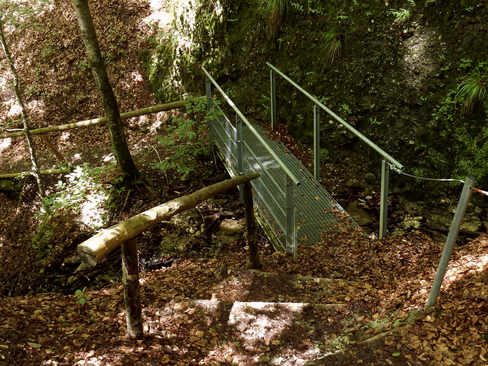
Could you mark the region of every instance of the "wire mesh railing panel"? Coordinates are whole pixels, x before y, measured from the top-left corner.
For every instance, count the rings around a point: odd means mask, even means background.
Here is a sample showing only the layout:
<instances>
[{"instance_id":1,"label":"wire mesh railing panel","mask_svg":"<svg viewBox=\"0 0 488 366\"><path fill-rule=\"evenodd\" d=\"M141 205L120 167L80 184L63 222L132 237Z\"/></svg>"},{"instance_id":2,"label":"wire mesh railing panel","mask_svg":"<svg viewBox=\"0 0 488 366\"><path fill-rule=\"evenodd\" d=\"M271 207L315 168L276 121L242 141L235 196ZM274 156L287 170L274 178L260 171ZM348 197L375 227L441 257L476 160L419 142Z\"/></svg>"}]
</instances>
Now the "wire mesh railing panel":
<instances>
[{"instance_id":1,"label":"wire mesh railing panel","mask_svg":"<svg viewBox=\"0 0 488 366\"><path fill-rule=\"evenodd\" d=\"M296 189L293 203L296 207L296 224L297 246L314 244L320 240L322 231L334 229L343 224L356 225L344 210L314 177L302 163L282 144L267 137L261 128L254 126L264 139L270 148L281 158L283 163L300 179L300 184ZM246 126L242 126L241 134L242 146L242 174L255 171L260 173L260 177L252 182L256 205L261 219L267 227L268 234L272 234L279 249L296 250L296 248L288 248L286 244L287 214L286 186L287 176L265 146L260 143ZM229 166L228 170L235 174L239 174L237 170L238 160L237 129L223 113L211 124L216 143Z\"/></svg>"},{"instance_id":2,"label":"wire mesh railing panel","mask_svg":"<svg viewBox=\"0 0 488 366\"><path fill-rule=\"evenodd\" d=\"M278 249L296 253L298 246L314 244L320 240L322 231L331 229L335 230L340 225L345 224L356 225L342 208L310 173L304 165L282 144L267 137L262 129L250 123L210 75L204 70L207 76L207 98L212 101L212 83L236 114L236 120L234 124L219 107L213 103L214 118L209 123L211 136L227 169L232 176L252 172L259 172L260 176L251 182L259 222Z\"/></svg>"},{"instance_id":3,"label":"wire mesh railing panel","mask_svg":"<svg viewBox=\"0 0 488 366\"><path fill-rule=\"evenodd\" d=\"M270 139L270 147L280 156L282 160L287 166L300 180L300 186L297 187L295 200L296 208L296 220L297 240L298 246L314 244L320 240L322 231L337 229L338 225L357 225L346 212L317 180L313 176L303 164L281 143ZM262 133L262 129L256 128Z\"/></svg>"},{"instance_id":4,"label":"wire mesh railing panel","mask_svg":"<svg viewBox=\"0 0 488 366\"><path fill-rule=\"evenodd\" d=\"M266 222L275 237L279 238L279 242L283 243L285 239L286 225L286 198L283 189L283 183L286 179L286 175L279 165L262 145L255 139L253 134L243 125L242 132L243 168L244 172L248 172L255 171L260 173L260 177L251 182L253 188L258 210L261 216Z\"/></svg>"},{"instance_id":5,"label":"wire mesh railing panel","mask_svg":"<svg viewBox=\"0 0 488 366\"><path fill-rule=\"evenodd\" d=\"M236 129L221 109L214 105L215 111L214 116L209 123L210 134L214 143L217 145L219 154L223 160L226 166L230 171L231 175L236 175L237 173L236 169L237 163L236 148L235 137Z\"/></svg>"}]
</instances>

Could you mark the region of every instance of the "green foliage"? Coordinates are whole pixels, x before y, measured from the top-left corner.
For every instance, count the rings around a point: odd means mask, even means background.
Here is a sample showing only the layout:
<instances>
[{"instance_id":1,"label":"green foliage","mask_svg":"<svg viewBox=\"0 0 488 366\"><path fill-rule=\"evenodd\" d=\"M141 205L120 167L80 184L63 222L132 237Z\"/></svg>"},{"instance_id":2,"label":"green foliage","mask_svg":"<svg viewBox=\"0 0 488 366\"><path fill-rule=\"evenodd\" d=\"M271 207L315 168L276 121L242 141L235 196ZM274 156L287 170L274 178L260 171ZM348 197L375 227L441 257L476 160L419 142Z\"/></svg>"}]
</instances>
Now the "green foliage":
<instances>
[{"instance_id":1,"label":"green foliage","mask_svg":"<svg viewBox=\"0 0 488 366\"><path fill-rule=\"evenodd\" d=\"M432 114L432 119L427 126L428 131L422 139L426 141L421 147L428 152L426 157L432 166L435 166L437 171L442 174L452 175L461 178L471 174L482 184L487 184L488 158L488 128L487 123L488 97L486 87L488 76L488 62L480 62L462 81L456 88L449 90L445 97L437 104ZM463 58L458 69L467 70L472 67L472 60ZM468 118L465 112L472 111L476 103L484 107L478 110L477 114ZM478 121L472 119L477 117Z\"/></svg>"},{"instance_id":2,"label":"green foliage","mask_svg":"<svg viewBox=\"0 0 488 366\"><path fill-rule=\"evenodd\" d=\"M78 304L82 307L90 300L91 300L91 297L85 293L86 289L86 288L82 289L83 290L78 289L76 290L74 295Z\"/></svg>"},{"instance_id":3,"label":"green foliage","mask_svg":"<svg viewBox=\"0 0 488 366\"><path fill-rule=\"evenodd\" d=\"M52 249L53 244L52 243L52 239L54 235L55 231L57 227L57 223L51 220L50 217L47 217L42 220L37 229L32 239L32 247L37 250L44 251ZM40 253L43 255L45 253Z\"/></svg>"},{"instance_id":4,"label":"green foliage","mask_svg":"<svg viewBox=\"0 0 488 366\"><path fill-rule=\"evenodd\" d=\"M45 59L50 57L55 52L55 48L51 46L45 46L41 51L41 57Z\"/></svg>"},{"instance_id":5,"label":"green foliage","mask_svg":"<svg viewBox=\"0 0 488 366\"><path fill-rule=\"evenodd\" d=\"M35 12L49 5L53 5L53 0L31 0L25 3L12 1L13 0L0 0L0 23L11 25L17 27L21 27L25 28L29 27L36 26L36 24L30 20L35 16Z\"/></svg>"},{"instance_id":6,"label":"green foliage","mask_svg":"<svg viewBox=\"0 0 488 366\"><path fill-rule=\"evenodd\" d=\"M187 114L183 117L179 116L174 118L167 126L163 135L158 136L158 143L163 146L168 156L153 166L165 172L172 170L176 170L184 179L196 169L195 159L201 156L207 156L209 153L208 145L205 138L207 129L207 121L210 116L206 113L207 107L207 103L205 99L199 98L189 98L187 101L186 110Z\"/></svg>"},{"instance_id":7,"label":"green foliage","mask_svg":"<svg viewBox=\"0 0 488 366\"><path fill-rule=\"evenodd\" d=\"M457 89L456 99L464 103L465 110L469 112L472 111L474 104L479 103L486 104L488 96L487 84L488 80L488 62L480 62L477 66L460 84Z\"/></svg>"},{"instance_id":8,"label":"green foliage","mask_svg":"<svg viewBox=\"0 0 488 366\"><path fill-rule=\"evenodd\" d=\"M340 106L340 108L341 112L345 115L348 116L352 114L352 112L351 108L348 104L344 103Z\"/></svg>"},{"instance_id":9,"label":"green foliage","mask_svg":"<svg viewBox=\"0 0 488 366\"><path fill-rule=\"evenodd\" d=\"M401 8L397 10L395 9L390 10L390 12L394 17L395 18L394 23L399 24L406 22L410 17L411 16L411 12L409 9Z\"/></svg>"},{"instance_id":10,"label":"green foliage","mask_svg":"<svg viewBox=\"0 0 488 366\"><path fill-rule=\"evenodd\" d=\"M342 48L342 44L340 39L335 29L331 29L324 34L323 40L329 63L333 63L336 58L340 56Z\"/></svg>"},{"instance_id":11,"label":"green foliage","mask_svg":"<svg viewBox=\"0 0 488 366\"><path fill-rule=\"evenodd\" d=\"M301 14L322 15L324 15L326 12L324 5L322 4L320 0L290 0L290 8Z\"/></svg>"},{"instance_id":12,"label":"green foliage","mask_svg":"<svg viewBox=\"0 0 488 366\"><path fill-rule=\"evenodd\" d=\"M84 211L89 211L89 219L83 220L83 223L92 229L96 229L106 224L107 213L105 209L105 205L108 195L107 189L100 183L98 178L103 169L98 168L91 168L86 164L76 167L71 173L66 175L65 181L60 181L56 184L54 192L43 198L43 207L44 211L39 214L40 223L32 239L32 247L38 249L42 252L50 249L53 246L51 242L57 227L56 218L63 215L79 215L83 204L87 203L91 206Z\"/></svg>"},{"instance_id":13,"label":"green foliage","mask_svg":"<svg viewBox=\"0 0 488 366\"><path fill-rule=\"evenodd\" d=\"M82 201L84 200L88 192L93 189L96 184L94 181L98 176L101 170L96 168L94 169L90 168L88 164L86 163L81 166L77 166L72 173L66 175L67 181L65 182L59 180L55 187L57 191L45 197L43 201L48 214L53 215L57 212L69 209L77 209Z\"/></svg>"},{"instance_id":14,"label":"green foliage","mask_svg":"<svg viewBox=\"0 0 488 366\"><path fill-rule=\"evenodd\" d=\"M323 163L324 162L328 160L330 156L329 154L329 150L325 148L321 148L320 151L320 159Z\"/></svg>"},{"instance_id":15,"label":"green foliage","mask_svg":"<svg viewBox=\"0 0 488 366\"><path fill-rule=\"evenodd\" d=\"M380 126L384 123L383 122L379 120L375 117L370 117L368 120L369 123L374 126Z\"/></svg>"},{"instance_id":16,"label":"green foliage","mask_svg":"<svg viewBox=\"0 0 488 366\"><path fill-rule=\"evenodd\" d=\"M466 71L471 69L473 65L473 63L472 59L468 58L462 58L460 61L458 68L461 71Z\"/></svg>"},{"instance_id":17,"label":"green foliage","mask_svg":"<svg viewBox=\"0 0 488 366\"><path fill-rule=\"evenodd\" d=\"M180 79L175 73L175 64L178 59L184 59L186 55L182 55L178 58L176 54L177 45L175 39L171 36L164 35L163 33L158 33L148 39L148 49L142 52L141 56L146 70L146 74L151 85L152 89L158 100L173 100L180 87L174 81Z\"/></svg>"}]
</instances>

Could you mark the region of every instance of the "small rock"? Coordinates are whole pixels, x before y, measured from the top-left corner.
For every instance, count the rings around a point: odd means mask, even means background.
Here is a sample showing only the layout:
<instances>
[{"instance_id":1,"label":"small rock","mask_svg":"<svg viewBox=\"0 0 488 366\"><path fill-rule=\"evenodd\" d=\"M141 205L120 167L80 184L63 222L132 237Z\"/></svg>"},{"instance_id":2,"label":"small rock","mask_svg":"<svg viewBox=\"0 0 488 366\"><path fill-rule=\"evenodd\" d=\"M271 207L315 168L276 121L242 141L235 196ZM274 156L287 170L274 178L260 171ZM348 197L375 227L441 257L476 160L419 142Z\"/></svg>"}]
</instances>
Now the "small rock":
<instances>
[{"instance_id":1,"label":"small rock","mask_svg":"<svg viewBox=\"0 0 488 366\"><path fill-rule=\"evenodd\" d=\"M234 242L239 239L244 232L245 228L245 219L238 220L232 219L225 219L220 223L219 229L215 235L217 241L221 244L229 244Z\"/></svg>"},{"instance_id":2,"label":"small rock","mask_svg":"<svg viewBox=\"0 0 488 366\"><path fill-rule=\"evenodd\" d=\"M433 212L428 215L427 214L426 220L427 226L432 229L443 232L448 232L453 217L451 213L450 214L447 210L445 211Z\"/></svg>"},{"instance_id":3,"label":"small rock","mask_svg":"<svg viewBox=\"0 0 488 366\"><path fill-rule=\"evenodd\" d=\"M347 206L346 210L360 226L363 226L371 224L375 221L373 217L365 210L359 206L358 202L352 202Z\"/></svg>"},{"instance_id":4,"label":"small rock","mask_svg":"<svg viewBox=\"0 0 488 366\"><path fill-rule=\"evenodd\" d=\"M377 183L378 179L376 178L375 174L374 174L370 172L364 176L365 181L369 184L373 184Z\"/></svg>"},{"instance_id":5,"label":"small rock","mask_svg":"<svg viewBox=\"0 0 488 366\"><path fill-rule=\"evenodd\" d=\"M479 232L482 228L482 223L478 216L474 215L469 215L464 218L462 223L461 224L460 230L464 232L474 233Z\"/></svg>"},{"instance_id":6,"label":"small rock","mask_svg":"<svg viewBox=\"0 0 488 366\"><path fill-rule=\"evenodd\" d=\"M349 188L361 188L361 184L359 180L355 178L351 178L353 179L349 179L346 183L346 186Z\"/></svg>"},{"instance_id":7,"label":"small rock","mask_svg":"<svg viewBox=\"0 0 488 366\"><path fill-rule=\"evenodd\" d=\"M233 234L237 234L241 233L244 229L245 228L245 224L244 219L239 220L231 219L224 219L221 223L219 227L219 232L225 233L226 235Z\"/></svg>"}]
</instances>

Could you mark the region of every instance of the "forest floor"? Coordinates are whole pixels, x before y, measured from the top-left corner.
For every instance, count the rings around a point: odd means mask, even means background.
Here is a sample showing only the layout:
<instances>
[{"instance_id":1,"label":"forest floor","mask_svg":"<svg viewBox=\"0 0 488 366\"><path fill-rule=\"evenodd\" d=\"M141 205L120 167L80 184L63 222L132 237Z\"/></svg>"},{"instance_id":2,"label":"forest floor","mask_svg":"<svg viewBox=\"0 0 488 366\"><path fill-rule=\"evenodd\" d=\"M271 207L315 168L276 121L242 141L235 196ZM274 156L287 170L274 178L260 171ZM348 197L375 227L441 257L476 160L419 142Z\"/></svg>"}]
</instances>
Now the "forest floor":
<instances>
[{"instance_id":1,"label":"forest floor","mask_svg":"<svg viewBox=\"0 0 488 366\"><path fill-rule=\"evenodd\" d=\"M145 334L142 340L131 340L126 337L122 286L117 284L95 291L85 291L82 296L86 303L80 302L80 297L52 293L2 299L0 306L0 364L11 365L149 365L232 365L486 365L488 357L488 275L488 237L483 236L455 252L437 306L427 313L416 314L414 310L423 308L431 285L440 250L440 245L419 234L379 241L348 233L325 237L321 243L301 250L296 260L288 255L262 250L263 274L246 270L246 253L242 239L229 245L213 256L208 256L209 247L202 247L201 255L181 256L170 267L143 274L140 282ZM384 337L373 337L388 331Z\"/></svg>"},{"instance_id":2,"label":"forest floor","mask_svg":"<svg viewBox=\"0 0 488 366\"><path fill-rule=\"evenodd\" d=\"M218 245L211 230L176 254L165 257L161 269L152 270L142 262L141 289L145 335L142 340L133 341L126 338L122 287L119 282L120 266L117 252L95 270L73 275L76 265L68 261L78 245L94 231L75 219L81 212L74 210L58 217L50 227L41 226L40 203L33 180L27 179L21 183L20 192L0 193L0 279L3 290L0 301L0 365L144 365L251 364L302 365L488 365L488 238L485 234L455 250L437 307L426 313L417 313L425 304L443 245L416 230L380 241L354 233L330 235L314 246L301 249L296 259L272 251L265 237L259 238L264 272L247 271L245 242L241 236L229 244ZM13 51L34 127L61 124L101 116L102 110L86 61L70 1L58 0L54 7L36 18L44 26L23 31L10 30L8 39ZM147 2L105 0L91 4L106 60L111 78L122 110L127 111L155 104L139 56L151 31L141 20L150 13ZM115 182L119 173L111 169L101 175L102 186L119 193L109 208L110 222L116 222L172 198L225 178L225 172L211 161L198 161L199 169L186 180L174 174L167 177L151 165L166 153L156 141L156 134L177 111L127 120L128 141L137 164L155 187L164 187L157 198L143 191L125 192ZM108 135L102 126L35 138L43 169L58 165L52 146L74 167L86 162L92 168L113 162ZM3 172L28 170L28 155L22 138L0 140L0 168ZM202 223L202 216L230 211L237 220L243 215L233 191L199 207L190 222ZM148 259L168 233L182 240L195 235L165 224L139 237L142 258ZM0 115L9 128L18 127L18 113L6 80L2 79L0 85ZM69 183L65 177L46 178L49 193L55 193L58 180ZM35 232L40 237L44 247L32 247ZM2 59L2 75L8 74ZM81 289L75 297L73 289Z\"/></svg>"}]
</instances>

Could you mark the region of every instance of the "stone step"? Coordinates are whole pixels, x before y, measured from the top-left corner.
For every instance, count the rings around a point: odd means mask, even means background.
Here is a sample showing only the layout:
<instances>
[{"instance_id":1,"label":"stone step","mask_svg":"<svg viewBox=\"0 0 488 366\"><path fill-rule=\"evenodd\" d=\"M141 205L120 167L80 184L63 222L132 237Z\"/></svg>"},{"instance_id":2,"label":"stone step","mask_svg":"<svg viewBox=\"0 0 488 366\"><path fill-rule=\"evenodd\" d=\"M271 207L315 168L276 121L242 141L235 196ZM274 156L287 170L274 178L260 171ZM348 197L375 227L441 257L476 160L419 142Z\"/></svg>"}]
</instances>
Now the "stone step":
<instances>
[{"instance_id":1,"label":"stone step","mask_svg":"<svg viewBox=\"0 0 488 366\"><path fill-rule=\"evenodd\" d=\"M304 365L308 362L320 359L343 348L344 344L349 342L344 332L350 323L350 314L342 304L312 304L293 302L236 302L213 300L191 300L179 302L174 301L167 304L165 308L158 311L159 320L148 323L148 334L166 329L178 329L178 337L185 337L189 343L201 345L205 349L206 357L203 364L229 363L243 365L251 365L261 363L272 365Z\"/></svg>"},{"instance_id":2,"label":"stone step","mask_svg":"<svg viewBox=\"0 0 488 366\"><path fill-rule=\"evenodd\" d=\"M271 273L252 270L244 270L225 279L212 289L213 298L226 301L253 301L282 302L321 303L342 303L347 294L352 292L351 287L355 288L360 285L353 282L340 279L334 279L293 275L282 273Z\"/></svg>"}]
</instances>

